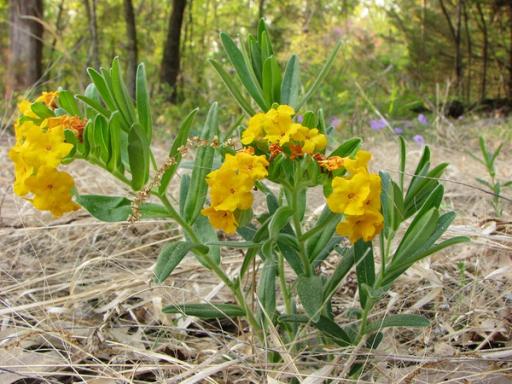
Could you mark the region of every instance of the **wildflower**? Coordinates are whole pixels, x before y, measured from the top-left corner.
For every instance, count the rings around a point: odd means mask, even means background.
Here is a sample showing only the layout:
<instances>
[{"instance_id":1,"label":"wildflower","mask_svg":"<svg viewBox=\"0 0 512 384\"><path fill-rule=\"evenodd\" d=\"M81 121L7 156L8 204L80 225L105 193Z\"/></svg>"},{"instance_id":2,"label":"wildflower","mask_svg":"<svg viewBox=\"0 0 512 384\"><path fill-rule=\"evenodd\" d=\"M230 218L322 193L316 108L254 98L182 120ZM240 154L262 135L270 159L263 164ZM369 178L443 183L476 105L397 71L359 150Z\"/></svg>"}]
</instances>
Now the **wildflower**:
<instances>
[{"instance_id":1,"label":"wildflower","mask_svg":"<svg viewBox=\"0 0 512 384\"><path fill-rule=\"evenodd\" d=\"M378 119L370 120L370 125L371 129L375 131L379 131L383 129L387 126L388 123L387 122L384 118L382 118Z\"/></svg>"},{"instance_id":2,"label":"wildflower","mask_svg":"<svg viewBox=\"0 0 512 384\"><path fill-rule=\"evenodd\" d=\"M367 172L367 165L372 156L370 152L361 150L356 154L354 159L346 158L344 161L344 166L350 173L355 174L361 172Z\"/></svg>"},{"instance_id":3,"label":"wildflower","mask_svg":"<svg viewBox=\"0 0 512 384\"><path fill-rule=\"evenodd\" d=\"M423 125L428 125L429 123L429 122L427 118L424 114L419 114L417 117L418 122Z\"/></svg>"},{"instance_id":4,"label":"wildflower","mask_svg":"<svg viewBox=\"0 0 512 384\"><path fill-rule=\"evenodd\" d=\"M373 210L367 210L362 215L354 216L346 216L345 220L339 223L336 228L336 231L339 235L348 237L351 242L354 243L358 240L362 239L367 242L373 239L383 228L383 216L379 211Z\"/></svg>"},{"instance_id":5,"label":"wildflower","mask_svg":"<svg viewBox=\"0 0 512 384\"><path fill-rule=\"evenodd\" d=\"M236 210L246 210L251 208L253 201L252 190L256 181L260 179L265 178L268 174L267 168L269 164L264 155L255 156L253 148L237 152L235 155L227 154L224 162L221 167L211 172L207 176L207 182L210 189L210 193L211 207L203 209L202 214L207 216L212 226L218 229L222 229L227 233L234 233L237 225L233 215Z\"/></svg>"},{"instance_id":6,"label":"wildflower","mask_svg":"<svg viewBox=\"0 0 512 384\"><path fill-rule=\"evenodd\" d=\"M290 106L284 105L280 105L275 109L273 108L268 111L266 115L267 119L266 123L264 127L266 133L265 138L269 143L276 143L280 145L288 143L291 135L294 133L300 124L292 124L292 115L294 114L294 110Z\"/></svg>"},{"instance_id":7,"label":"wildflower","mask_svg":"<svg viewBox=\"0 0 512 384\"><path fill-rule=\"evenodd\" d=\"M336 128L341 124L341 119L337 117L336 118L335 116L330 119L330 125Z\"/></svg>"},{"instance_id":8,"label":"wildflower","mask_svg":"<svg viewBox=\"0 0 512 384\"><path fill-rule=\"evenodd\" d=\"M302 142L302 152L309 154L312 154L313 152L322 150L326 147L327 143L327 139L325 135L321 134L317 128L311 129L305 127L298 124L293 124L296 126L292 130L291 137L294 141L298 142Z\"/></svg>"},{"instance_id":9,"label":"wildflower","mask_svg":"<svg viewBox=\"0 0 512 384\"><path fill-rule=\"evenodd\" d=\"M340 168L343 167L344 163L344 159L342 157L336 156L332 156L328 158L323 160L319 160L317 161L319 165L325 168L329 171L332 171Z\"/></svg>"},{"instance_id":10,"label":"wildflower","mask_svg":"<svg viewBox=\"0 0 512 384\"><path fill-rule=\"evenodd\" d=\"M246 145L250 144L255 141L262 139L264 131L263 126L267 116L263 113L258 113L250 118L247 129L243 131L241 140L242 144Z\"/></svg>"},{"instance_id":11,"label":"wildflower","mask_svg":"<svg viewBox=\"0 0 512 384\"><path fill-rule=\"evenodd\" d=\"M395 127L397 128L394 128L394 133L398 135L404 134L402 133L404 132L403 128L399 127Z\"/></svg>"},{"instance_id":12,"label":"wildflower","mask_svg":"<svg viewBox=\"0 0 512 384\"><path fill-rule=\"evenodd\" d=\"M302 123L304 118L303 115L300 114L296 116L296 120L298 123Z\"/></svg>"},{"instance_id":13,"label":"wildflower","mask_svg":"<svg viewBox=\"0 0 512 384\"><path fill-rule=\"evenodd\" d=\"M418 134L413 137L413 141L420 145L424 145L425 144L425 140L423 136L419 134Z\"/></svg>"},{"instance_id":14,"label":"wildflower","mask_svg":"<svg viewBox=\"0 0 512 384\"><path fill-rule=\"evenodd\" d=\"M32 104L29 100L25 99L22 99L18 104L18 110L22 116L25 116L31 118L37 118L37 115L33 112L31 108Z\"/></svg>"},{"instance_id":15,"label":"wildflower","mask_svg":"<svg viewBox=\"0 0 512 384\"><path fill-rule=\"evenodd\" d=\"M44 103L47 107L51 109L55 109L57 107L57 103L56 103L58 96L58 92L56 91L53 91L49 92L42 92L42 94L34 101L36 102L40 102Z\"/></svg>"},{"instance_id":16,"label":"wildflower","mask_svg":"<svg viewBox=\"0 0 512 384\"><path fill-rule=\"evenodd\" d=\"M77 116L72 116L64 115L56 117L47 119L47 125L49 129L55 128L60 126L66 129L71 130L81 142L83 138L83 133L87 120L81 118Z\"/></svg>"},{"instance_id":17,"label":"wildflower","mask_svg":"<svg viewBox=\"0 0 512 384\"><path fill-rule=\"evenodd\" d=\"M365 209L365 202L370 193L370 184L368 175L362 173L358 173L349 179L342 177L335 177L332 182L332 193L327 198L327 204L331 211L338 213L343 213L347 215L360 215L364 213Z\"/></svg>"},{"instance_id":18,"label":"wildflower","mask_svg":"<svg viewBox=\"0 0 512 384\"><path fill-rule=\"evenodd\" d=\"M228 234L233 234L236 232L237 224L236 220L234 216L233 212L229 211L217 210L213 207L204 208L201 212L204 216L207 216L212 226L223 231Z\"/></svg>"},{"instance_id":19,"label":"wildflower","mask_svg":"<svg viewBox=\"0 0 512 384\"><path fill-rule=\"evenodd\" d=\"M271 144L269 148L270 154L270 159L272 159L274 158L281 153L282 153L282 147L277 144Z\"/></svg>"},{"instance_id":20,"label":"wildflower","mask_svg":"<svg viewBox=\"0 0 512 384\"><path fill-rule=\"evenodd\" d=\"M37 174L30 176L25 183L28 188L34 195L32 202L35 208L42 210L48 210L56 217L60 217L63 213L76 210L80 207L72 201L71 191L74 186L74 180L68 173L59 171L54 168L44 167L38 170Z\"/></svg>"}]
</instances>

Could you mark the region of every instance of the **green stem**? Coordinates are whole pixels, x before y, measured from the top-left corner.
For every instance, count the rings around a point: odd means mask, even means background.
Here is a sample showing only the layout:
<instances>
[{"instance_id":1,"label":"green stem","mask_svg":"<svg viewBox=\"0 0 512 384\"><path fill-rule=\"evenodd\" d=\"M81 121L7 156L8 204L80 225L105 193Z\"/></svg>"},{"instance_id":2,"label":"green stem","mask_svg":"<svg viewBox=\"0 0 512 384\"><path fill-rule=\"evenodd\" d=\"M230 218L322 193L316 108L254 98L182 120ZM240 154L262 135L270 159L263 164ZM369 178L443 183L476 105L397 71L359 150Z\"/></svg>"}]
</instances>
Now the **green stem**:
<instances>
[{"instance_id":1,"label":"green stem","mask_svg":"<svg viewBox=\"0 0 512 384\"><path fill-rule=\"evenodd\" d=\"M237 282L233 282L229 277L222 269L222 268L210 259L207 254L194 248L193 252L200 260L206 266L220 278L223 282L232 292L238 304L243 308L251 328L256 332L261 328L258 323L246 301L240 286ZM159 198L169 212L169 215L181 226L188 237L195 243L201 244L202 243L195 233L192 227L179 214L172 205L168 198L165 194L161 194L155 193Z\"/></svg>"},{"instance_id":2,"label":"green stem","mask_svg":"<svg viewBox=\"0 0 512 384\"><path fill-rule=\"evenodd\" d=\"M301 191L294 188L291 192L291 206L294 212L293 217L293 223L299 247L299 254L302 263L304 267L305 276L312 276L313 272L311 264L307 256L302 232L301 221L299 214L298 205L298 194Z\"/></svg>"}]
</instances>

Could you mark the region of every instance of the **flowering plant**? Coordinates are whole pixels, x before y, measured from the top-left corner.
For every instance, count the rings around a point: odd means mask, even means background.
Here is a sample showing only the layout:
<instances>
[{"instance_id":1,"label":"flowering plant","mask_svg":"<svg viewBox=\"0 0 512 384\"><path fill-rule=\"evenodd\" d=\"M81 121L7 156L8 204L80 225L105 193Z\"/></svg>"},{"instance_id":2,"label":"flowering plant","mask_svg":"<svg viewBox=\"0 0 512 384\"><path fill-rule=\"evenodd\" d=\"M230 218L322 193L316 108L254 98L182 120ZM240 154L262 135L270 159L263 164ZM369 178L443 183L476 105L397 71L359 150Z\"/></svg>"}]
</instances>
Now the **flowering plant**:
<instances>
[{"instance_id":1,"label":"flowering plant","mask_svg":"<svg viewBox=\"0 0 512 384\"><path fill-rule=\"evenodd\" d=\"M297 114L315 93L332 65L340 46L336 46L309 89L301 96L298 56L292 55L283 72L276 59L265 23L260 21L256 37L251 35L239 48L227 34L221 33L222 46L240 82L235 81L217 60L211 63L248 118L240 127L240 137L219 139L218 106L213 102L199 136L189 137L197 109L183 119L166 160L159 167L151 150L152 123L144 64L138 66L135 101L130 98L120 72L119 61L114 59L111 69L87 69L92 81L83 95L74 97L66 90L43 95L33 103L24 100L20 106L21 116L16 123L16 144L9 153L16 166L15 192L27 198L37 209L48 210L57 216L82 206L98 219L111 222L149 218L173 219L182 229L183 239L165 244L154 267L155 281L164 282L187 254L192 254L233 292L235 303L192 303L166 306L164 312L208 318L245 317L254 333L263 339L270 326L276 328L294 346L304 327L315 326L325 343L354 346L364 342L370 347L376 347L382 339L382 328L394 326L428 326L428 320L418 315L395 314L379 318L371 317L371 309L383 298L393 282L416 262L444 248L468 240L464 236L439 241L455 216L454 212L441 213L444 190L438 179L448 164L431 167L429 147L425 148L407 187L405 182L406 142L400 137L400 167L398 180L393 180L386 172L374 173L369 171L370 152L360 149L362 139L352 138L331 149L334 140L321 110L304 112L300 124ZM78 194L70 175L57 170L57 166L81 158L108 171L134 191L131 197ZM356 319L345 325L336 323L331 301L335 293L353 267L357 276L359 308L348 311ZM244 252L242 265L235 276L229 276L222 267L221 251L225 248L239 248ZM176 205L168 198L182 159L193 147L196 153L192 172L181 174ZM323 190L326 205L310 225L307 191ZM257 307L249 305L253 290L247 288L255 261L261 266L256 288ZM319 266L331 254L338 254L339 262L331 276L320 274ZM254 204L255 195L259 196L261 204ZM150 197L156 198L160 203L149 202ZM222 164L214 169L217 158Z\"/></svg>"}]
</instances>

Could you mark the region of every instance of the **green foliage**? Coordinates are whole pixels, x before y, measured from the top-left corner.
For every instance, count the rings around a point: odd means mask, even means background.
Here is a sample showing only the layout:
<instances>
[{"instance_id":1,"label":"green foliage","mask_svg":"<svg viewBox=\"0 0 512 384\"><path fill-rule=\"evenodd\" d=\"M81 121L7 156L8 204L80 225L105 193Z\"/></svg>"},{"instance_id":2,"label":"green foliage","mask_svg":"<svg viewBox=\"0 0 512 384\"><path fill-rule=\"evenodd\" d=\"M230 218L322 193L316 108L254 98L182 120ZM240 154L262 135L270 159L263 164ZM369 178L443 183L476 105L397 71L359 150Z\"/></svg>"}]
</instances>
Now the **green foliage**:
<instances>
[{"instance_id":1,"label":"green foliage","mask_svg":"<svg viewBox=\"0 0 512 384\"><path fill-rule=\"evenodd\" d=\"M480 136L479 143L481 154L481 158L479 158L469 151L469 155L484 165L489 176L489 180L485 180L480 178L476 178L477 183L478 182L488 189L493 195L493 197L491 201L496 217L501 217L503 208L502 205L502 198L501 194L502 188L512 188L512 180L507 181L497 180L497 171L495 163L500 153L503 146L503 143L496 148L494 152L490 151L484 140L483 136Z\"/></svg>"}]
</instances>

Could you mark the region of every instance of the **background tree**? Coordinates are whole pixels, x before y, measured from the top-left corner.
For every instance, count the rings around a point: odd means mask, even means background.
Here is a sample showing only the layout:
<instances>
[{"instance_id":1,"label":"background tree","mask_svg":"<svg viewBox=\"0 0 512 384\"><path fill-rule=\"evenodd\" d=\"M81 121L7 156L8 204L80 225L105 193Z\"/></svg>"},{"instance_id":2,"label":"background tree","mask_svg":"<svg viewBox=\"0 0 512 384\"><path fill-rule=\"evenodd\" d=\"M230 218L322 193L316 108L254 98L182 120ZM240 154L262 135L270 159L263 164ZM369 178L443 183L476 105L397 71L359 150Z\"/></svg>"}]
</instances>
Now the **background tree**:
<instances>
[{"instance_id":1,"label":"background tree","mask_svg":"<svg viewBox=\"0 0 512 384\"><path fill-rule=\"evenodd\" d=\"M127 46L127 84L130 93L133 98L135 91L135 82L136 70L138 63L138 50L137 41L136 24L133 5L132 0L124 0L124 5L126 26Z\"/></svg>"},{"instance_id":2,"label":"background tree","mask_svg":"<svg viewBox=\"0 0 512 384\"><path fill-rule=\"evenodd\" d=\"M180 70L180 53L181 33L185 8L186 4L186 0L172 0L172 9L169 20L167 35L165 42L161 67L161 73L160 78L162 83L167 85L170 89L168 97L168 100L175 103L177 99L177 81Z\"/></svg>"},{"instance_id":3,"label":"background tree","mask_svg":"<svg viewBox=\"0 0 512 384\"><path fill-rule=\"evenodd\" d=\"M42 75L42 69L43 27L42 23L43 11L43 0L9 0L9 35L8 68L6 74L6 98L10 99L15 91L26 90L38 82Z\"/></svg>"}]
</instances>

